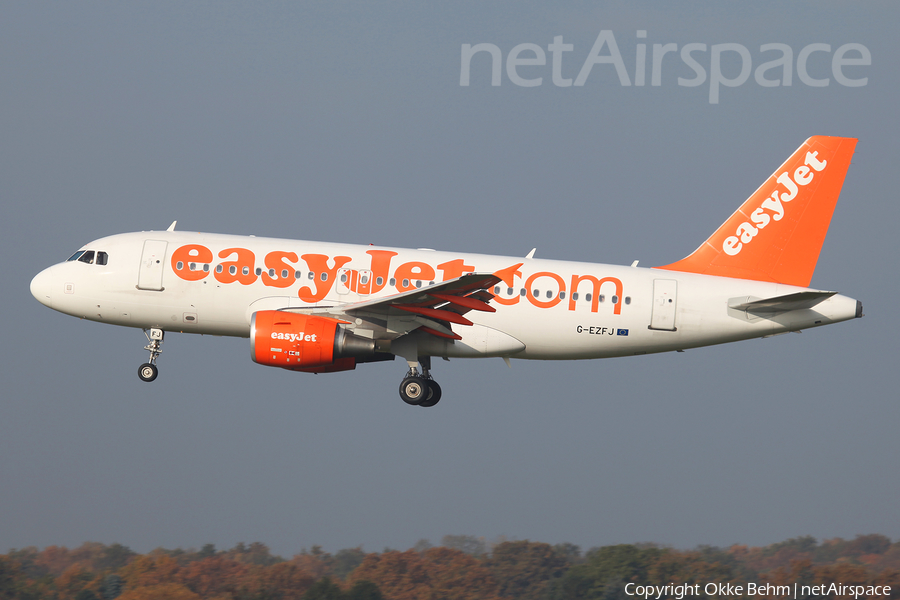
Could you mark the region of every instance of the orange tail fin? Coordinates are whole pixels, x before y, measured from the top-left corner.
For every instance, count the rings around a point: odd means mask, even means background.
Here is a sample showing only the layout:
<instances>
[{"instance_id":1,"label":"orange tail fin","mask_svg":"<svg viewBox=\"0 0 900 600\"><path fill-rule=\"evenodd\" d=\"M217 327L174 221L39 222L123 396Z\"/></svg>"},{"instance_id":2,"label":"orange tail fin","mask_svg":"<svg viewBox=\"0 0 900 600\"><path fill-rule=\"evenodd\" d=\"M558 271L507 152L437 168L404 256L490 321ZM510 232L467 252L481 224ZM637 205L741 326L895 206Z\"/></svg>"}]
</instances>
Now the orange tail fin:
<instances>
[{"instance_id":1,"label":"orange tail fin","mask_svg":"<svg viewBox=\"0 0 900 600\"><path fill-rule=\"evenodd\" d=\"M808 139L717 231L689 256L677 262L657 268L670 270L779 283L808 287L857 142L854 138L815 136Z\"/></svg>"}]
</instances>

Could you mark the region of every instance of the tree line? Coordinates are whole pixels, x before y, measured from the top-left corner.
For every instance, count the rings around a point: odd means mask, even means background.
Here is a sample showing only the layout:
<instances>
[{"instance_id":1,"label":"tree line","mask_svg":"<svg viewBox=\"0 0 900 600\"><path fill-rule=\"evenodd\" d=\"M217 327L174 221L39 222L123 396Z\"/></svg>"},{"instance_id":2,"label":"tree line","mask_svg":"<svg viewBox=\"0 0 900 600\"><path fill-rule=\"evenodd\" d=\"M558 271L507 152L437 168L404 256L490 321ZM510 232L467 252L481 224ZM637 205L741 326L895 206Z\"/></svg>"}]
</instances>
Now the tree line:
<instances>
[{"instance_id":1,"label":"tree line","mask_svg":"<svg viewBox=\"0 0 900 600\"><path fill-rule=\"evenodd\" d=\"M315 546L287 559L272 554L264 543L239 544L228 550L217 550L211 543L199 549L158 549L142 555L120 544L86 543L74 549L57 546L15 549L0 557L0 600L507 600L644 600L626 593L626 583L646 585L729 583L734 584L815 585L836 583L872 586L891 586L891 595L866 598L900 598L900 541L893 543L886 536L871 534L850 540L836 539L820 542L812 537L800 537L763 547L736 545L726 548L703 546L688 551L648 544L624 544L592 548L584 553L576 545L502 540L492 543L473 536L445 536L437 547L423 539L407 551L364 552L360 546L330 554ZM752 600L770 597L757 595Z\"/></svg>"}]
</instances>

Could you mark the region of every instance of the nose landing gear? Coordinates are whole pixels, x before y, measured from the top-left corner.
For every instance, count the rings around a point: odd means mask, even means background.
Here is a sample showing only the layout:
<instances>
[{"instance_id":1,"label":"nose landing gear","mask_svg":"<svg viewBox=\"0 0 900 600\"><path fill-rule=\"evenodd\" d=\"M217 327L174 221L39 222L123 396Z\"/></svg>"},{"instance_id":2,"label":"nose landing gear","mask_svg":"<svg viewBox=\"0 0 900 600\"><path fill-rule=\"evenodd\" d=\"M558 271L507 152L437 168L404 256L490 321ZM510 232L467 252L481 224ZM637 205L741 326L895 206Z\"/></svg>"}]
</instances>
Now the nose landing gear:
<instances>
[{"instance_id":1,"label":"nose landing gear","mask_svg":"<svg viewBox=\"0 0 900 600\"><path fill-rule=\"evenodd\" d=\"M402 380L399 391L401 399L408 404L423 407L433 407L440 401L442 394L441 388L437 382L433 380L430 374L430 357L421 357L420 362L422 369L422 375L415 366L411 367L405 378Z\"/></svg>"},{"instance_id":2,"label":"nose landing gear","mask_svg":"<svg viewBox=\"0 0 900 600\"><path fill-rule=\"evenodd\" d=\"M161 347L164 337L164 331L157 328L152 328L148 330L143 330L149 342L149 343L144 349L150 352L149 362L142 364L138 370L138 375L141 380L147 382L152 382L158 377L158 368L155 363L157 358L162 353Z\"/></svg>"}]
</instances>

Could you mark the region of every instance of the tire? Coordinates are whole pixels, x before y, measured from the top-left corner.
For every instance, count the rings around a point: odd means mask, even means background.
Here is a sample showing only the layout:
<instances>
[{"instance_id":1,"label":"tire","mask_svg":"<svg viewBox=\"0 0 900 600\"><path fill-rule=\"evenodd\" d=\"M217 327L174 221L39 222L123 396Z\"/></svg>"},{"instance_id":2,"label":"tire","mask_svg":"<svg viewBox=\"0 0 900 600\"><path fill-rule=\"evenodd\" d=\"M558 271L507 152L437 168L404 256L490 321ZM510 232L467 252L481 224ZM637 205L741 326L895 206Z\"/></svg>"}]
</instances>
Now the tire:
<instances>
[{"instance_id":1,"label":"tire","mask_svg":"<svg viewBox=\"0 0 900 600\"><path fill-rule=\"evenodd\" d=\"M433 380L427 380L429 391L428 397L418 405L424 407L433 407L439 402L442 396L442 392L441 388L437 382Z\"/></svg>"},{"instance_id":2,"label":"tire","mask_svg":"<svg viewBox=\"0 0 900 600\"><path fill-rule=\"evenodd\" d=\"M406 377L401 383L399 391L401 399L406 403L410 405L417 406L421 404L428 396L429 390L428 381L421 377Z\"/></svg>"},{"instance_id":3,"label":"tire","mask_svg":"<svg viewBox=\"0 0 900 600\"><path fill-rule=\"evenodd\" d=\"M139 367L138 374L140 379L145 382L152 382L157 378L158 374L158 368L154 365L150 363L144 363Z\"/></svg>"}]
</instances>

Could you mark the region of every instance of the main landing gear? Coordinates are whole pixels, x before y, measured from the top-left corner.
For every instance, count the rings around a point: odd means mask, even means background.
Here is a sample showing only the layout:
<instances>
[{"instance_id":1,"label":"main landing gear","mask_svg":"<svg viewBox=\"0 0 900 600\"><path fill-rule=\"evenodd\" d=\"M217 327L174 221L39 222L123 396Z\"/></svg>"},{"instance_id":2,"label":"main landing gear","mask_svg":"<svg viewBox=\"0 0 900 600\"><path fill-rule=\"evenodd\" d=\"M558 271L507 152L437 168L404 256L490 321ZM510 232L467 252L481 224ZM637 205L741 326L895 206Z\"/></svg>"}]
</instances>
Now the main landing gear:
<instances>
[{"instance_id":1,"label":"main landing gear","mask_svg":"<svg viewBox=\"0 0 900 600\"><path fill-rule=\"evenodd\" d=\"M411 367L406 376L402 381L399 390L401 399L408 404L423 407L433 407L440 401L442 394L441 388L437 382L433 380L430 374L430 357L422 357L419 361L423 371L420 375L416 367Z\"/></svg>"},{"instance_id":2,"label":"main landing gear","mask_svg":"<svg viewBox=\"0 0 900 600\"><path fill-rule=\"evenodd\" d=\"M143 330L149 342L149 343L144 349L150 352L149 362L142 364L139 368L138 375L141 380L147 382L152 382L158 377L158 368L155 363L157 358L162 353L161 347L164 337L164 331L157 328L152 328L148 330Z\"/></svg>"}]
</instances>

